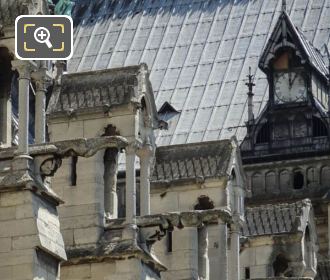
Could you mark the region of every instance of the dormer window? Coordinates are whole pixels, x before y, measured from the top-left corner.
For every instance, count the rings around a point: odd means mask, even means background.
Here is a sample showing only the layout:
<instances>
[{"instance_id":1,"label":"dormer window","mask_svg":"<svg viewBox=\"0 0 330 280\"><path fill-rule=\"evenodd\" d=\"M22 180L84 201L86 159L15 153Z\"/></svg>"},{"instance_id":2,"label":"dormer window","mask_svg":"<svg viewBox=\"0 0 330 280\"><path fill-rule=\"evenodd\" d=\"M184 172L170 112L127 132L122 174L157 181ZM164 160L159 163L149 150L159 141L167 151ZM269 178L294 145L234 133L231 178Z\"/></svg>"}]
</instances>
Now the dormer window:
<instances>
[{"instance_id":1,"label":"dormer window","mask_svg":"<svg viewBox=\"0 0 330 280\"><path fill-rule=\"evenodd\" d=\"M170 104L166 101L161 107L158 111L159 118L163 121L167 122L168 121L178 114L179 114L179 111L178 111Z\"/></svg>"}]
</instances>

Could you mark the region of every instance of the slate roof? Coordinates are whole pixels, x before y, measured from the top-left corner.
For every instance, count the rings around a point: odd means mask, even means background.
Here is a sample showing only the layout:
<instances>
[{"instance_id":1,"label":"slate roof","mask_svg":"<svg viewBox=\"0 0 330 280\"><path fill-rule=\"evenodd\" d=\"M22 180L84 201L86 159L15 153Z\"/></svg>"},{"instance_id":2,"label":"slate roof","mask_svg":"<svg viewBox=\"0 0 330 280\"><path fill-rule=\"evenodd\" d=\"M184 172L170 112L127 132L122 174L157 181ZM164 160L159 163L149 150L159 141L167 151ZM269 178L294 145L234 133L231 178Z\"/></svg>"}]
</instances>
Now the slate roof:
<instances>
[{"instance_id":1,"label":"slate roof","mask_svg":"<svg viewBox=\"0 0 330 280\"><path fill-rule=\"evenodd\" d=\"M131 67L96 71L79 73L74 73L63 75L61 82L61 86L54 90L48 107L48 112L53 117L64 112L67 113L74 111L87 111L91 109L94 110L98 108L106 110L105 106L109 107L128 103L136 94L136 90L138 83L138 77L140 69L140 66L133 66Z\"/></svg>"},{"instance_id":2,"label":"slate roof","mask_svg":"<svg viewBox=\"0 0 330 280\"><path fill-rule=\"evenodd\" d=\"M259 57L277 21L281 11L281 0L275 0L143 0L139 1L127 0L100 0L96 1L78 0L72 14L74 21L74 55L68 65L69 72L78 72L132 65L146 62L151 72L150 76L158 109L167 101L180 114L175 114L168 120L170 129L161 131L157 136L157 145L179 144L230 138L235 134L240 141L244 138L246 132L245 125L247 118L247 89L245 84L249 66L255 75L254 116L258 115L266 103L268 96L268 85L265 75L258 68ZM293 23L301 29L306 38L319 48L329 41L330 25L330 6L327 0L289 0L287 4L289 14Z\"/></svg>"},{"instance_id":3,"label":"slate roof","mask_svg":"<svg viewBox=\"0 0 330 280\"><path fill-rule=\"evenodd\" d=\"M245 208L245 222L242 228L242 233L244 236L251 237L266 235L293 233L304 230L304 225L305 227L309 218L307 214L312 206L310 200L306 199L292 203L269 204L250 207L249 206Z\"/></svg>"},{"instance_id":4,"label":"slate roof","mask_svg":"<svg viewBox=\"0 0 330 280\"><path fill-rule=\"evenodd\" d=\"M235 148L231 140L224 140L220 141L204 142L199 143L175 145L162 147L158 147L156 151L156 161L152 175L151 181L154 182L179 181L190 179L201 179L219 176L226 176L228 173L229 166Z\"/></svg>"}]
</instances>

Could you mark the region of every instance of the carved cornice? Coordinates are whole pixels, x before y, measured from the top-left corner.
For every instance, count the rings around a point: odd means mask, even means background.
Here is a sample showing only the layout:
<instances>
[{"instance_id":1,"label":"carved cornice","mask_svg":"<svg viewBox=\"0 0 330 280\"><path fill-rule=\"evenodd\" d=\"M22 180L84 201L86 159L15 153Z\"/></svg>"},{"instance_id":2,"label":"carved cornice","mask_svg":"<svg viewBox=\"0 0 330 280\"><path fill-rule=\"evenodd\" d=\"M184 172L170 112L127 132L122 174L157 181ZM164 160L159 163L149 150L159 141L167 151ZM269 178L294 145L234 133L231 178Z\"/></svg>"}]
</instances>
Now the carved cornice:
<instances>
[{"instance_id":1,"label":"carved cornice","mask_svg":"<svg viewBox=\"0 0 330 280\"><path fill-rule=\"evenodd\" d=\"M229 210L224 208L225 209L220 209L198 210L182 212L173 212L161 214L148 215L144 216L140 216L136 217L136 222L137 226L142 228L145 227L159 226L164 229L167 229L175 227L179 228L188 227L199 227L205 224L227 223L231 224L233 222L231 214ZM107 220L107 228L110 230L123 228L125 224L125 220L116 219L112 220Z\"/></svg>"},{"instance_id":2,"label":"carved cornice","mask_svg":"<svg viewBox=\"0 0 330 280\"><path fill-rule=\"evenodd\" d=\"M36 70L37 69L37 65L33 62L30 61L14 60L10 63L12 64L12 69L15 70L19 73L19 78L17 79L26 79L30 80L32 72Z\"/></svg>"}]
</instances>

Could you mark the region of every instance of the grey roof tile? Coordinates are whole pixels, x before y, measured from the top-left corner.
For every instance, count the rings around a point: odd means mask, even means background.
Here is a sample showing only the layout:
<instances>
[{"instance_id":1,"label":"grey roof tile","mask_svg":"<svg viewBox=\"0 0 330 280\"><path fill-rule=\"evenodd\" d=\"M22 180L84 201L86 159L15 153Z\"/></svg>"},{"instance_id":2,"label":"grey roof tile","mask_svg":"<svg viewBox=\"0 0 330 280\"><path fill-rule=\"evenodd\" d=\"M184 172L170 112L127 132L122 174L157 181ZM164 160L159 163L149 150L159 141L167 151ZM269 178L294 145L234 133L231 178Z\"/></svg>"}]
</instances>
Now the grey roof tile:
<instances>
[{"instance_id":1,"label":"grey roof tile","mask_svg":"<svg viewBox=\"0 0 330 280\"><path fill-rule=\"evenodd\" d=\"M234 148L231 140L226 140L222 141L218 141L192 144L177 145L158 147L156 151L156 161L154 169L152 173L152 177L151 181L155 183L156 182L172 181L201 178L221 176L227 176L227 173ZM177 152L179 148L180 153Z\"/></svg>"},{"instance_id":2,"label":"grey roof tile","mask_svg":"<svg viewBox=\"0 0 330 280\"><path fill-rule=\"evenodd\" d=\"M49 103L48 112L54 115L61 115L69 111L81 111L98 108L102 110L103 106L113 106L120 105L124 103L129 103L131 98L135 96L135 89L138 83L138 76L140 72L140 68L145 66L134 66L132 67L88 72L69 74L63 75L61 82L61 87L56 87Z\"/></svg>"},{"instance_id":3,"label":"grey roof tile","mask_svg":"<svg viewBox=\"0 0 330 280\"><path fill-rule=\"evenodd\" d=\"M133 65L145 62L151 71L150 77L155 95L156 103L159 109L166 100L180 112L170 124L169 130L158 132L157 145L163 145L221 139L236 135L240 141L245 137L244 123L246 119L246 92L245 83L249 65L256 74L255 80L256 84L254 102L255 115L261 112L267 101L268 95L267 81L264 74L256 68L262 51L280 15L281 0L230 1L216 0L183 1L179 0L148 0L134 1L100 0L95 7L93 1L77 0L73 13L75 28L74 57L69 61L68 72L77 72ZM292 0L287 2L288 12L293 23L303 31L302 41L311 54L313 63L322 68L319 61L321 56L311 47L311 43L319 48L329 41L330 27L330 8L326 0Z\"/></svg>"},{"instance_id":4,"label":"grey roof tile","mask_svg":"<svg viewBox=\"0 0 330 280\"><path fill-rule=\"evenodd\" d=\"M305 213L312 208L311 202L307 199L299 201L290 203L269 204L254 206L247 206L245 209L245 222L242 228L242 235L249 237L253 237L271 234L277 234L294 233L303 230L308 221L308 214L306 217Z\"/></svg>"}]
</instances>

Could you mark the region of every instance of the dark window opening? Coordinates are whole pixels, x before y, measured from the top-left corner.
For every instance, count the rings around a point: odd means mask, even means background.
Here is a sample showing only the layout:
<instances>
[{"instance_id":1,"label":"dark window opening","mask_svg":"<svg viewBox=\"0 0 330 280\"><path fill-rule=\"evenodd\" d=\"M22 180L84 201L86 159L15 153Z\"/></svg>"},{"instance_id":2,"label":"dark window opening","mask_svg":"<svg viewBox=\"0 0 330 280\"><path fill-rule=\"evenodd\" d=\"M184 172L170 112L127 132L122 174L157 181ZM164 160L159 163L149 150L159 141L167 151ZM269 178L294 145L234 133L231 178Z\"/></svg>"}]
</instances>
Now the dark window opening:
<instances>
[{"instance_id":1,"label":"dark window opening","mask_svg":"<svg viewBox=\"0 0 330 280\"><path fill-rule=\"evenodd\" d=\"M245 267L245 279L247 279L245 280L250 279L250 268L249 267Z\"/></svg>"},{"instance_id":2,"label":"dark window opening","mask_svg":"<svg viewBox=\"0 0 330 280\"><path fill-rule=\"evenodd\" d=\"M178 111L171 105L167 102L165 102L161 107L158 112L159 117L161 120L166 122L171 120L171 119L179 114L179 111Z\"/></svg>"},{"instance_id":3,"label":"dark window opening","mask_svg":"<svg viewBox=\"0 0 330 280\"><path fill-rule=\"evenodd\" d=\"M77 167L78 157L76 156L72 156L71 159L71 186L76 186L77 184Z\"/></svg>"},{"instance_id":4,"label":"dark window opening","mask_svg":"<svg viewBox=\"0 0 330 280\"><path fill-rule=\"evenodd\" d=\"M276 277L279 276L285 276L287 275L287 271L289 266L289 261L281 254L279 255L278 255L273 263L274 276Z\"/></svg>"},{"instance_id":5,"label":"dark window opening","mask_svg":"<svg viewBox=\"0 0 330 280\"><path fill-rule=\"evenodd\" d=\"M327 129L325 125L319 118L315 117L313 117L313 137L326 136L328 135L328 133Z\"/></svg>"},{"instance_id":6,"label":"dark window opening","mask_svg":"<svg viewBox=\"0 0 330 280\"><path fill-rule=\"evenodd\" d=\"M172 252L172 240L173 236L172 235L172 231L168 231L167 234L167 251L168 253Z\"/></svg>"},{"instance_id":7,"label":"dark window opening","mask_svg":"<svg viewBox=\"0 0 330 280\"><path fill-rule=\"evenodd\" d=\"M256 142L257 144L264 143L268 143L270 140L270 130L268 122L262 126L257 135Z\"/></svg>"},{"instance_id":8,"label":"dark window opening","mask_svg":"<svg viewBox=\"0 0 330 280\"><path fill-rule=\"evenodd\" d=\"M294 189L301 189L303 187L304 183L304 178L303 174L299 171L295 172L294 171L293 185Z\"/></svg>"},{"instance_id":9,"label":"dark window opening","mask_svg":"<svg viewBox=\"0 0 330 280\"><path fill-rule=\"evenodd\" d=\"M146 108L146 102L144 96L141 100L142 111L143 110L147 109Z\"/></svg>"},{"instance_id":10,"label":"dark window opening","mask_svg":"<svg viewBox=\"0 0 330 280\"><path fill-rule=\"evenodd\" d=\"M11 129L11 123L7 122L8 116L13 117L14 110L10 111L10 103L13 105L14 101L18 102L18 98L13 100L11 92L12 90L12 84L13 80L17 87L18 92L18 83L17 79L18 73L12 71L11 61L13 58L12 54L10 53L8 49L4 47L0 47L0 66L1 64L0 71L0 142L8 144L7 140L10 133L16 131L13 129ZM17 119L17 126L18 124L17 114L15 115L15 122ZM9 100L12 102L6 102Z\"/></svg>"}]
</instances>

